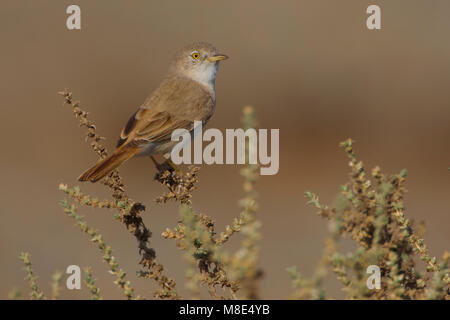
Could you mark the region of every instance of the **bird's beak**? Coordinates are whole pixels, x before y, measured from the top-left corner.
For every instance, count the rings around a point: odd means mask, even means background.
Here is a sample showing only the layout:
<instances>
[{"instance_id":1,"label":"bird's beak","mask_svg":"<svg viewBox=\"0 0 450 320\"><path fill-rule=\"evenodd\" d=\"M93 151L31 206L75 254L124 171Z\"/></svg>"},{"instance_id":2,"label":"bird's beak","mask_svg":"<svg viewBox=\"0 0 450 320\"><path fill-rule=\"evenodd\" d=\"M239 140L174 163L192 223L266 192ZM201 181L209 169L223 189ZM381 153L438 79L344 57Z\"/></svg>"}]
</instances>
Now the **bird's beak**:
<instances>
[{"instance_id":1,"label":"bird's beak","mask_svg":"<svg viewBox=\"0 0 450 320\"><path fill-rule=\"evenodd\" d=\"M219 61L228 59L228 56L222 54L218 54L207 58L206 60L209 62L217 62Z\"/></svg>"}]
</instances>

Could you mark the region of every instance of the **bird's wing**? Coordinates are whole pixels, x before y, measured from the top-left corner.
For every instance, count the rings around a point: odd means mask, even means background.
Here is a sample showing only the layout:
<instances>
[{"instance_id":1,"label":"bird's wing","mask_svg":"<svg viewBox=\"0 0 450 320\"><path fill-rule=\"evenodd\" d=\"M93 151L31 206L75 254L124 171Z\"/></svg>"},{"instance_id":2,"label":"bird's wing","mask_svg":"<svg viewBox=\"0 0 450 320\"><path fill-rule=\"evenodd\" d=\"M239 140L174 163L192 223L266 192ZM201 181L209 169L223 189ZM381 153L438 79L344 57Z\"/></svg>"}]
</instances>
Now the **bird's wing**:
<instances>
[{"instance_id":1,"label":"bird's wing","mask_svg":"<svg viewBox=\"0 0 450 320\"><path fill-rule=\"evenodd\" d=\"M138 146L142 144L147 144L151 142L157 142L169 140L173 131L181 128L189 130L189 131L193 129L193 122L185 119L180 119L166 111L162 111L150 116L148 116L150 120L139 120L139 110L130 119L122 131L117 146L118 147L127 142L131 146ZM145 122L145 124L141 124Z\"/></svg>"},{"instance_id":2,"label":"bird's wing","mask_svg":"<svg viewBox=\"0 0 450 320\"><path fill-rule=\"evenodd\" d=\"M186 129L189 131L193 130L195 120L206 121L212 114L214 107L214 98L200 85L189 80L178 79L164 82L151 96L131 117L121 132L117 147L126 143L132 146L137 146L154 142L158 142L170 140L172 132L177 129Z\"/></svg>"}]
</instances>

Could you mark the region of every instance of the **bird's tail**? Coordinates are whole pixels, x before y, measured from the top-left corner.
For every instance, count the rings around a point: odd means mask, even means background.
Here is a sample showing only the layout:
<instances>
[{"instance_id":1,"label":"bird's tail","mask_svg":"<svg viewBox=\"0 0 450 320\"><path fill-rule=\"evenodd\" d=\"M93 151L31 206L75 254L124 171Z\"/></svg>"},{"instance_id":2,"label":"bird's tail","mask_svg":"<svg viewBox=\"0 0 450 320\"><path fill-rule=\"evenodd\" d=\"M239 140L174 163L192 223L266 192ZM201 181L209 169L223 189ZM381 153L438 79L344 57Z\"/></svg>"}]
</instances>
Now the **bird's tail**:
<instances>
[{"instance_id":1,"label":"bird's tail","mask_svg":"<svg viewBox=\"0 0 450 320\"><path fill-rule=\"evenodd\" d=\"M124 162L132 157L137 153L138 149L137 147L130 147L125 145L115 150L111 155L104 159L99 162L91 168L82 174L78 179L80 181L87 181L96 182L104 177L115 169L119 166Z\"/></svg>"}]
</instances>

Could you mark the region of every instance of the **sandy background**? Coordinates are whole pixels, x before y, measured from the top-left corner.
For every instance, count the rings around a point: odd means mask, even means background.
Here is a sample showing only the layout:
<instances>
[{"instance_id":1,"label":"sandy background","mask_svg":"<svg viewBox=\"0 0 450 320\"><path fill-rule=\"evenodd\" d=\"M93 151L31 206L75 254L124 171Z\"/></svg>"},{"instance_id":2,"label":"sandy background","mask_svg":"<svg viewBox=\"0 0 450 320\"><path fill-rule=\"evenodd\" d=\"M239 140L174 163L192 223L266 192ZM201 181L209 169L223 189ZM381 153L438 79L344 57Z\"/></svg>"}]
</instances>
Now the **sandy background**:
<instances>
[{"instance_id":1,"label":"sandy background","mask_svg":"<svg viewBox=\"0 0 450 320\"><path fill-rule=\"evenodd\" d=\"M241 108L247 104L255 105L262 128L280 128L280 170L277 176L262 176L258 183L263 238L260 262L267 274L261 285L262 298L285 298L291 291L286 267L297 264L304 275L309 275L320 256L327 225L306 202L302 192L309 190L316 192L324 203L331 203L338 188L347 178L347 159L337 143L348 137L355 139L358 156L369 167L380 165L388 174L407 168L409 172L406 206L408 217L426 221L428 232L425 239L434 256L450 248L449 215L450 167L450 40L449 1L376 1L382 8L382 31L370 31L365 28L366 7L374 1L271 1L267 0L225 1L43 1L3 0L0 13L0 88L2 144L0 198L0 297L5 298L13 285L26 292L22 266L17 257L20 250L29 251L42 288L48 293L50 277L54 270L64 270L69 264L91 265L105 298L122 298L97 250L63 213L57 202L64 196L58 190L58 183L76 184L76 177L97 159L84 142L82 132L56 92L67 87L89 112L100 133L108 138L106 145L112 147L123 124L161 80L175 51L187 43L199 40L210 42L232 58L221 65L216 85L217 110L209 126L222 129L240 127ZM177 279L179 289L183 294L184 270L183 260L173 242L159 236L164 229L175 225L179 217L176 204L160 206L152 201L165 190L152 180L154 169L149 159L141 158L126 163L121 170L130 195L144 202L148 209L145 220L154 233L152 242L169 275ZM242 193L238 166L204 166L200 173L200 183L194 195L194 208L216 219L219 231L239 213L237 202ZM80 209L92 226L100 229L122 268L126 270L137 292L149 297L154 288L153 282L135 278L138 260L135 239L112 217L113 211ZM82 8L82 31L68 31L65 26L66 7L74 2ZM82 185L83 190L102 198L108 195L102 185ZM63 298L88 298L85 288L79 292L63 291ZM339 293L337 281L330 280L330 294ZM241 240L237 236L230 248Z\"/></svg>"}]
</instances>

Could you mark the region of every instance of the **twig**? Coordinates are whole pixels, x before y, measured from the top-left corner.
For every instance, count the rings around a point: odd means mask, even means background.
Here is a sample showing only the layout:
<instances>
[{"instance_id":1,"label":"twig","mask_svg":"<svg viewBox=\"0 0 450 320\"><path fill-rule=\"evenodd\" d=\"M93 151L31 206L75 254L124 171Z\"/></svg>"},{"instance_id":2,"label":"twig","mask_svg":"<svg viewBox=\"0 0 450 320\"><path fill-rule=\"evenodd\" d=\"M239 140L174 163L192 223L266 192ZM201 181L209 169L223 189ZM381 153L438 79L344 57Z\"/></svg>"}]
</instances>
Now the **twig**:
<instances>
[{"instance_id":1,"label":"twig","mask_svg":"<svg viewBox=\"0 0 450 320\"><path fill-rule=\"evenodd\" d=\"M59 297L61 289L61 284L63 273L58 271L52 275L52 281L51 285L52 289L52 299L55 300Z\"/></svg>"},{"instance_id":2,"label":"twig","mask_svg":"<svg viewBox=\"0 0 450 320\"><path fill-rule=\"evenodd\" d=\"M91 294L91 299L94 300L102 300L100 290L96 285L95 280L92 274L92 268L90 267L86 267L85 269L84 267L85 277L85 282Z\"/></svg>"},{"instance_id":3,"label":"twig","mask_svg":"<svg viewBox=\"0 0 450 320\"><path fill-rule=\"evenodd\" d=\"M31 290L31 298L34 299L40 300L45 299L45 297L43 293L39 288L37 284L37 278L34 276L30 259L30 254L26 252L21 252L19 256L19 257L23 262L25 266L26 276L25 280L26 279L29 283Z\"/></svg>"},{"instance_id":4,"label":"twig","mask_svg":"<svg viewBox=\"0 0 450 320\"><path fill-rule=\"evenodd\" d=\"M119 213L116 217L124 224L129 232L133 234L138 243L138 247L141 258L139 263L144 269L138 272L139 276L153 279L160 285L161 289L154 294L157 298L179 299L178 295L175 289L176 284L174 280L164 275L164 267L160 264L156 263L156 254L154 249L149 246L149 240L152 234L150 230L146 227L141 216L142 212L145 210L145 206L138 202L134 202L125 194L123 181L116 169L108 176L101 181L112 190L114 201L100 201L84 195L80 196L79 188L70 189L63 184L61 190L73 197L77 201L82 204L100 207L113 208L117 209ZM79 102L73 100L72 93L66 89L59 93L65 100L64 105L69 105L72 109L75 117L79 119L80 126L87 128L87 132L86 139L90 141L90 146L101 158L105 158L107 154L106 148L99 142L105 138L97 134L95 124L87 118L88 113L80 108Z\"/></svg>"},{"instance_id":5,"label":"twig","mask_svg":"<svg viewBox=\"0 0 450 320\"><path fill-rule=\"evenodd\" d=\"M90 236L92 242L96 243L99 249L103 254L103 260L108 264L110 269L110 273L116 277L114 283L122 289L125 296L129 299L134 299L134 290L131 286L130 282L125 280L126 273L120 268L115 258L112 254L112 248L105 243L101 234L100 234L94 229L88 226L83 217L78 214L76 206L74 204L70 205L65 199L61 201L61 205L63 208L65 213L76 221L76 224L82 231ZM139 298L139 296L135 298Z\"/></svg>"}]
</instances>

